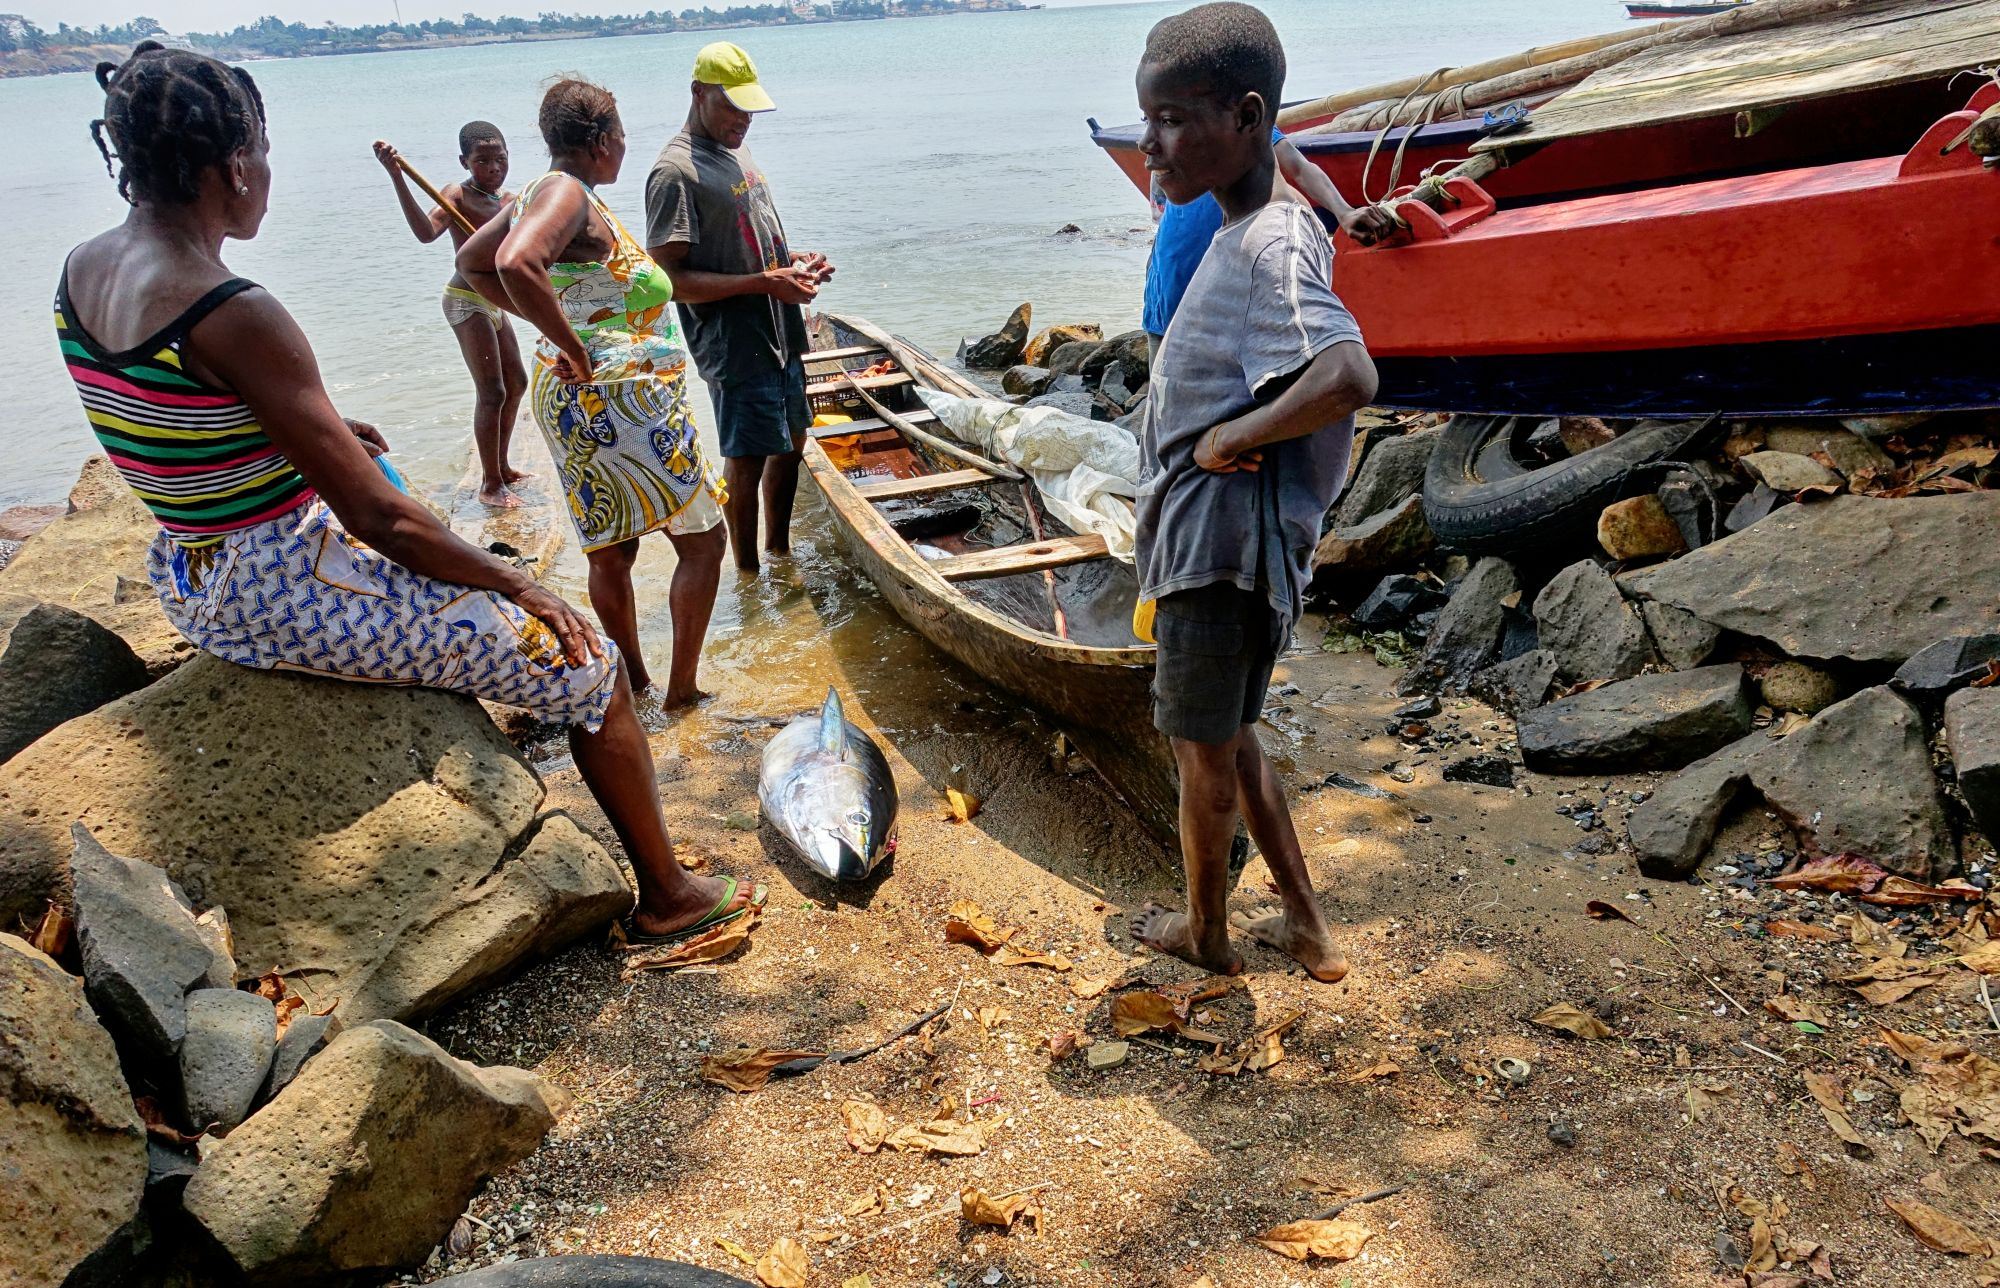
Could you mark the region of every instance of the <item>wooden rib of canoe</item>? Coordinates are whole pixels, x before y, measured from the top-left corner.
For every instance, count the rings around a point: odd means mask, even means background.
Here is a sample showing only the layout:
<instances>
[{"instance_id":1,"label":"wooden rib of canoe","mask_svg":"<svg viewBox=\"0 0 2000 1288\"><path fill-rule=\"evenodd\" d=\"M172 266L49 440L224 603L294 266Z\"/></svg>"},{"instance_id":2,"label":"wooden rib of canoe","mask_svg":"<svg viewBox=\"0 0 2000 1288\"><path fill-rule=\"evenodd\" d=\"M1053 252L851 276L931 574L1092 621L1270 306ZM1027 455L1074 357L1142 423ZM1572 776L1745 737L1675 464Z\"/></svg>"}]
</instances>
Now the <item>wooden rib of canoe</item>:
<instances>
[{"instance_id":1,"label":"wooden rib of canoe","mask_svg":"<svg viewBox=\"0 0 2000 1288\"><path fill-rule=\"evenodd\" d=\"M1177 781L1169 747L1150 722L1154 648L1137 640L1129 626L1138 583L1129 567L1108 557L1102 537L1071 532L1038 505L1018 471L937 438L942 432L912 390L916 384L964 396L986 395L925 352L858 318L824 314L815 322L818 344L805 361L815 411L850 414L853 421L813 429L803 456L850 557L905 622L961 665L1053 719L1153 833L1170 844L1176 835ZM846 373L873 372L859 378L873 403L856 396Z\"/></svg>"}]
</instances>

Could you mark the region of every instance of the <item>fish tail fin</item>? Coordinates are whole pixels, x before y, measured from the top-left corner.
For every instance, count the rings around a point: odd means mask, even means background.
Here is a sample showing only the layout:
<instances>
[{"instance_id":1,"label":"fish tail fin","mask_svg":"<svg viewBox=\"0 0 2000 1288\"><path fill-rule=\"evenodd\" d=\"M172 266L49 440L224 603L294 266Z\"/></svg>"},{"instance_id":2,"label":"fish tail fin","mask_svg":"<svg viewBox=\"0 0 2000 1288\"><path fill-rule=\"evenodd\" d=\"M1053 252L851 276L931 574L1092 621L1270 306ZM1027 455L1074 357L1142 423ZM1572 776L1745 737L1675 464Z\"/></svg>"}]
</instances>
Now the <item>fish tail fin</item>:
<instances>
[{"instance_id":1,"label":"fish tail fin","mask_svg":"<svg viewBox=\"0 0 2000 1288\"><path fill-rule=\"evenodd\" d=\"M822 710L819 740L822 749L837 756L844 756L846 748L845 720L842 705L837 691L830 685Z\"/></svg>"}]
</instances>

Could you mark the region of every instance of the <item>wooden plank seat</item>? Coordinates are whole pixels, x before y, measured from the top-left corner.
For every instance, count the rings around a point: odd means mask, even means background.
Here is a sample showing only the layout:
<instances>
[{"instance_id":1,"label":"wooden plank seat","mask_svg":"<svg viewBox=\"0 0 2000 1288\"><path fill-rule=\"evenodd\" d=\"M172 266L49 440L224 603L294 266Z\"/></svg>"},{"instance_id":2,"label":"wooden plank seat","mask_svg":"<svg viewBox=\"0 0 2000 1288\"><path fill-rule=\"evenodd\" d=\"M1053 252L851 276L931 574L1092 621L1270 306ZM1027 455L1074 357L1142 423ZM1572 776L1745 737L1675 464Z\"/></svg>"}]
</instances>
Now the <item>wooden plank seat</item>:
<instances>
[{"instance_id":1,"label":"wooden plank seat","mask_svg":"<svg viewBox=\"0 0 2000 1288\"><path fill-rule=\"evenodd\" d=\"M961 469L933 474L871 482L857 482L854 489L864 499L875 502L928 495L993 482L994 476L984 471L973 469Z\"/></svg>"},{"instance_id":2,"label":"wooden plank seat","mask_svg":"<svg viewBox=\"0 0 2000 1288\"><path fill-rule=\"evenodd\" d=\"M869 344L811 352L805 355L803 361L808 364L823 363L884 354L886 350L881 345Z\"/></svg>"},{"instance_id":3,"label":"wooden plank seat","mask_svg":"<svg viewBox=\"0 0 2000 1288\"><path fill-rule=\"evenodd\" d=\"M949 583L999 577L1056 568L1108 557L1108 550L1103 537L1094 533L1078 536L1066 536L972 552L931 561L929 566Z\"/></svg>"},{"instance_id":4,"label":"wooden plank seat","mask_svg":"<svg viewBox=\"0 0 2000 1288\"><path fill-rule=\"evenodd\" d=\"M810 438L819 439L877 432L889 428L881 418L871 417L841 423L814 427L809 430ZM927 410L901 413L903 419L909 423L921 425L937 422L937 415Z\"/></svg>"},{"instance_id":5,"label":"wooden plank seat","mask_svg":"<svg viewBox=\"0 0 2000 1288\"><path fill-rule=\"evenodd\" d=\"M900 371L883 375L854 378L853 383L872 390L911 384L915 380L909 373ZM843 376L809 382L806 387L807 396L837 394L852 388L849 377Z\"/></svg>"}]
</instances>

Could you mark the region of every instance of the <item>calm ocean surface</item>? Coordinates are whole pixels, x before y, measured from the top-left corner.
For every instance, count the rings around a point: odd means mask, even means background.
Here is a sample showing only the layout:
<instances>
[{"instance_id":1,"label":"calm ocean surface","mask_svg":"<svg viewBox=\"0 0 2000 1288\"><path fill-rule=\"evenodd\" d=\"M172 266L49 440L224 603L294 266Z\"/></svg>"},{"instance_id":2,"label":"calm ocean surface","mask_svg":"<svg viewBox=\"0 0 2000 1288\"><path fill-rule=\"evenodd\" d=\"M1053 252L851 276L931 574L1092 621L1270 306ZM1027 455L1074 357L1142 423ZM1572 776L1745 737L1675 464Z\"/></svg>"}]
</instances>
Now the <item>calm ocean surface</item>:
<instances>
[{"instance_id":1,"label":"calm ocean surface","mask_svg":"<svg viewBox=\"0 0 2000 1288\"><path fill-rule=\"evenodd\" d=\"M1136 326L1149 230L1144 201L1088 140L1085 117L1121 124L1138 118L1131 77L1148 26L1181 6L1169 2L737 32L781 108L756 122L749 143L769 177L795 247L826 251L842 271L821 298L949 353L961 333L990 331L1021 300L1034 301L1037 323L1100 321L1109 333ZM632 146L625 174L605 195L624 221L641 229L645 170L685 114L687 70L706 35L690 34L266 62L253 67L269 107L275 175L272 208L259 240L229 247L231 266L274 291L304 324L341 411L383 425L411 477L430 486L456 481L469 458L469 388L437 300L450 270L448 245L419 246L408 234L369 142L386 136L438 183L457 177L455 131L465 119L491 118L509 135L515 186L541 172L546 156L533 125L542 81L556 72L581 72L618 94ZM62 258L72 244L122 218L123 208L86 133L102 97L89 76L0 81L0 175L6 175L8 267L0 275L1 504L61 497L90 446L86 425L56 357L47 311ZM1288 97L1304 97L1619 26L1620 6L1601 0L1269 0L1291 61ZM516 459L549 468L527 411L516 434ZM1073 222L1083 236L1054 235Z\"/></svg>"}]
</instances>

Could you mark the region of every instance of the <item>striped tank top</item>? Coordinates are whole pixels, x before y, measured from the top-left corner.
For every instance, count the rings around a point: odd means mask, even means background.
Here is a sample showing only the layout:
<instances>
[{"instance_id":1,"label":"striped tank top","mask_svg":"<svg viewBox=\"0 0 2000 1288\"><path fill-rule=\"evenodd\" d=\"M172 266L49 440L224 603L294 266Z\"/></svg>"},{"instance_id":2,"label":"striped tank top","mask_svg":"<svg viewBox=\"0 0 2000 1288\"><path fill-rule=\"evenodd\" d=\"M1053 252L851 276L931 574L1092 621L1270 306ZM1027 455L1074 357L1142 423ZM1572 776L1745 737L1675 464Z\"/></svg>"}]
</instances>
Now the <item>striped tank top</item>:
<instances>
[{"instance_id":1,"label":"striped tank top","mask_svg":"<svg viewBox=\"0 0 2000 1288\"><path fill-rule=\"evenodd\" d=\"M206 384L183 371L182 348L189 330L222 303L256 284L237 277L216 286L155 335L130 349L114 353L101 348L81 326L70 303L66 270L55 301L55 323L62 352L96 437L112 463L176 545L192 548L218 544L225 535L280 516L310 499L313 490L272 443L246 403L235 393Z\"/></svg>"}]
</instances>

